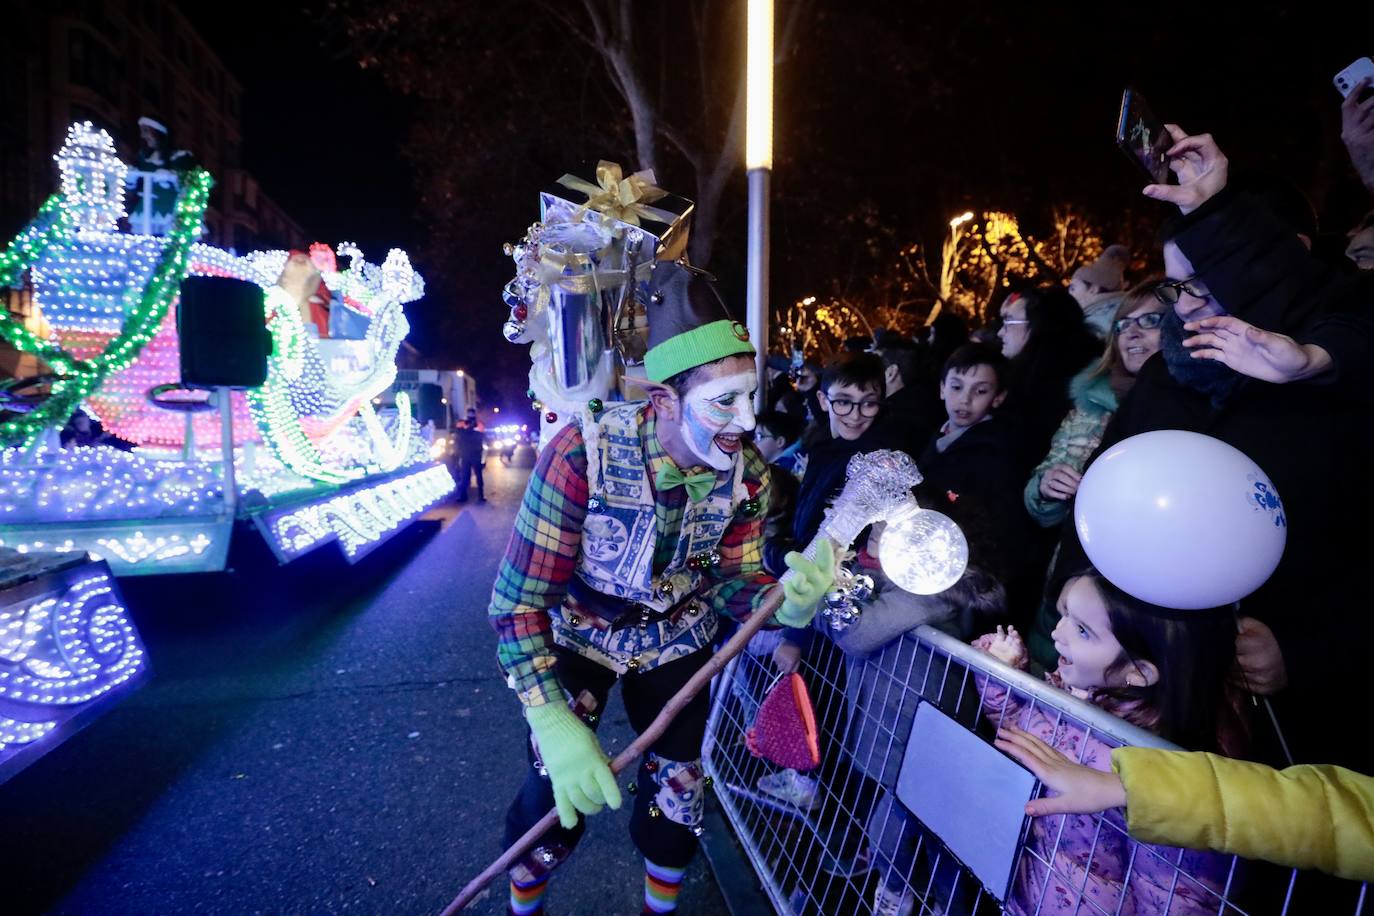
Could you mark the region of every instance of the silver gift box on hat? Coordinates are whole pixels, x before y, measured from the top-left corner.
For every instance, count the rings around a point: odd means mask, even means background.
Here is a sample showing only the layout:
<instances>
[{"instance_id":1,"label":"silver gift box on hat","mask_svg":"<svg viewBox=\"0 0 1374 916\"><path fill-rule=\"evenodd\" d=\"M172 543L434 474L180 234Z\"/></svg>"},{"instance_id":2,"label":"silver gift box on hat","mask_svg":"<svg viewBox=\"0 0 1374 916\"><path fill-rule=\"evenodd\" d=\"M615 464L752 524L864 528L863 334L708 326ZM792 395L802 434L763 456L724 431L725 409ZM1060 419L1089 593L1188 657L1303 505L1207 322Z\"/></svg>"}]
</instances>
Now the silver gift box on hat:
<instances>
[{"instance_id":1,"label":"silver gift box on hat","mask_svg":"<svg viewBox=\"0 0 1374 916\"><path fill-rule=\"evenodd\" d=\"M566 397L604 396L605 392L588 391L598 376L614 378L616 352L625 366L641 363L647 343L642 302L646 300L649 270L656 259L673 259L685 252L694 203L655 187L652 171L625 176L618 165L603 161L597 165L595 182L568 175L540 194L541 220L511 252L517 263L517 276L504 291L508 305L523 304L527 314L516 340L545 340L549 346L555 387Z\"/></svg>"}]
</instances>

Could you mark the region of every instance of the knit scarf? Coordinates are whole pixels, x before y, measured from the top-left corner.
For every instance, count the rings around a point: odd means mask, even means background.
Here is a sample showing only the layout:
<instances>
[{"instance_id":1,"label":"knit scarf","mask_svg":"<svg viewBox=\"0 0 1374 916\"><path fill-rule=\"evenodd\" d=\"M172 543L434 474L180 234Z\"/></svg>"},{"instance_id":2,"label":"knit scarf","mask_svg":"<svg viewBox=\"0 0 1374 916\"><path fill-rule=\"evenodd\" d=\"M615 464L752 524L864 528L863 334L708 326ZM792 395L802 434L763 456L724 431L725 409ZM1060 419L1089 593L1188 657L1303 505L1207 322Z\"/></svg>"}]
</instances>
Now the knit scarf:
<instances>
[{"instance_id":1,"label":"knit scarf","mask_svg":"<svg viewBox=\"0 0 1374 916\"><path fill-rule=\"evenodd\" d=\"M1223 363L1217 361L1192 358L1192 351L1183 345L1183 340L1190 335L1184 329L1182 320L1173 309L1168 309L1160 327L1161 335L1161 348L1169 373L1178 383L1208 396L1213 407L1219 409L1224 405L1242 381L1242 377Z\"/></svg>"}]
</instances>

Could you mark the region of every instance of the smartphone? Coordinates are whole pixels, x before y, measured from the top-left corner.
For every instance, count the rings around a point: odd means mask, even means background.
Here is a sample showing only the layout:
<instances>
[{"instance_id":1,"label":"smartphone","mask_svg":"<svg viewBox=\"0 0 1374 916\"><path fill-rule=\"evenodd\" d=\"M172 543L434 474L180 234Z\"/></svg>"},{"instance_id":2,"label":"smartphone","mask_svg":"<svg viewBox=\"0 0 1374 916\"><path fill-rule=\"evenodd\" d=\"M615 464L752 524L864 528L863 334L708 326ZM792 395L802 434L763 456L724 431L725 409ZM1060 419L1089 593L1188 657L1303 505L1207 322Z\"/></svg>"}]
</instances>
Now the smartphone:
<instances>
[{"instance_id":1,"label":"smartphone","mask_svg":"<svg viewBox=\"0 0 1374 916\"><path fill-rule=\"evenodd\" d=\"M1333 82L1343 97L1348 97L1358 83L1367 76L1374 82L1374 62L1368 57L1363 57L1358 59L1334 77ZM1374 94L1374 84L1365 88L1357 101L1362 103Z\"/></svg>"},{"instance_id":2,"label":"smartphone","mask_svg":"<svg viewBox=\"0 0 1374 916\"><path fill-rule=\"evenodd\" d=\"M1168 149L1173 146L1173 140L1161 121L1155 117L1142 96L1132 88L1127 88L1123 93L1117 128L1116 142L1118 147L1157 184L1170 183L1172 176L1167 155Z\"/></svg>"}]
</instances>

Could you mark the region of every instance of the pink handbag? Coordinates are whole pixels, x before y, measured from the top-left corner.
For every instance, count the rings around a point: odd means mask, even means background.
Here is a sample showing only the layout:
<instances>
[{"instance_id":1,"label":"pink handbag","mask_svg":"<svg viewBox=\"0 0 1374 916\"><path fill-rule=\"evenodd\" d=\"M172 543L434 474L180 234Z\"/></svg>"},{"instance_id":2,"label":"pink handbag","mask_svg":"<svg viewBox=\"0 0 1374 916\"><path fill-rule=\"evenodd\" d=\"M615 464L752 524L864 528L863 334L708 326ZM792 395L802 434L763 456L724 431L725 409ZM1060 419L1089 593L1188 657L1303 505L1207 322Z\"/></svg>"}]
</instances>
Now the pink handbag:
<instances>
[{"instance_id":1,"label":"pink handbag","mask_svg":"<svg viewBox=\"0 0 1374 916\"><path fill-rule=\"evenodd\" d=\"M758 710L753 727L747 733L746 746L752 754L778 765L801 771L808 771L818 766L820 761L817 727L813 708L805 682L799 673L792 673L781 678L771 689Z\"/></svg>"}]
</instances>

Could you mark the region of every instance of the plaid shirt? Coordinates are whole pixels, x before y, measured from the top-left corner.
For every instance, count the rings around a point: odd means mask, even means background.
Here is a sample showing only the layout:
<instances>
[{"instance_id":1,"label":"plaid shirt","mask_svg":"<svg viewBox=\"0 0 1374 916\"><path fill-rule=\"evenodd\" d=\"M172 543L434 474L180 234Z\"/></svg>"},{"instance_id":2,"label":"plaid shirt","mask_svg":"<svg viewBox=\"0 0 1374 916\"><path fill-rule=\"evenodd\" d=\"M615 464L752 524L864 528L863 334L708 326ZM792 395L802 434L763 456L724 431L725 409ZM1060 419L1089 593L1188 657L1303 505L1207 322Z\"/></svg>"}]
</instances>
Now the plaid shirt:
<instances>
[{"instance_id":1,"label":"plaid shirt","mask_svg":"<svg viewBox=\"0 0 1374 916\"><path fill-rule=\"evenodd\" d=\"M570 580L576 573L588 500L587 455L580 429L570 424L559 432L541 454L529 482L494 588L489 615L498 636L497 658L524 706L535 706L568 698L558 679L550 614L562 604ZM743 448L744 482L750 496L760 499L760 510L749 517L739 515L728 525L719 544L720 564L705 571L709 584L702 596L716 612L743 621L753 612L775 580L762 571L762 545L768 493L768 467L752 444ZM681 486L654 492L656 516L655 572L661 572L673 558L687 504L686 488ZM653 407L645 407L639 432L649 458L648 479L652 483L660 467L673 463L656 438Z\"/></svg>"}]
</instances>

